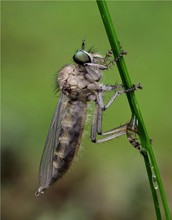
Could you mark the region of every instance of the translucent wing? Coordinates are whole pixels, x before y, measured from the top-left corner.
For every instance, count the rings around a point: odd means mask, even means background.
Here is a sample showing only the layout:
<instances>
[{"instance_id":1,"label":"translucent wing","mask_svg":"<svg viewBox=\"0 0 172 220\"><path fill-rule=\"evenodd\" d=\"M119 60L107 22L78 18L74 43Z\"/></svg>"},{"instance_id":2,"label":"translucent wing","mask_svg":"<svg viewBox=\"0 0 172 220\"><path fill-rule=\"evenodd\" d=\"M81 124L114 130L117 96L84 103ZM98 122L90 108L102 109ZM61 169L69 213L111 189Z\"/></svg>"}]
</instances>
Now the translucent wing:
<instances>
[{"instance_id":1,"label":"translucent wing","mask_svg":"<svg viewBox=\"0 0 172 220\"><path fill-rule=\"evenodd\" d=\"M54 153L55 148L58 144L59 140L60 126L62 118L63 113L65 110L66 105L68 101L68 97L62 94L61 94L60 98L54 113L51 125L50 126L49 130L45 144L41 160L40 164L39 173L39 180L40 186L36 194L37 195L44 192L45 189L48 188L52 181L52 176L53 162L52 164Z\"/></svg>"}]
</instances>

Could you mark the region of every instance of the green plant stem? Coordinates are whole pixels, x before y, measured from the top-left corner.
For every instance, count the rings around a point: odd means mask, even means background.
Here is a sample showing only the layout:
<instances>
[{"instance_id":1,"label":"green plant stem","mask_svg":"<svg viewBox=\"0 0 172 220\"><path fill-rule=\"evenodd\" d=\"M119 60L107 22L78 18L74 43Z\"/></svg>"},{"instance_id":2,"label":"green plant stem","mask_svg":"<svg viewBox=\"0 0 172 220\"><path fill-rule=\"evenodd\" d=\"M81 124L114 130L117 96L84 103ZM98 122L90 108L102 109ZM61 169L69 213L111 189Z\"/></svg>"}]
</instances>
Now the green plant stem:
<instances>
[{"instance_id":1,"label":"green plant stem","mask_svg":"<svg viewBox=\"0 0 172 220\"><path fill-rule=\"evenodd\" d=\"M131 109L132 115L136 117L138 121L138 135L139 135L142 147L146 150L146 152L144 156L144 160L147 172L151 190L153 198L156 215L157 219L161 220L161 213L157 194L157 190L155 188L154 184L155 184L152 177L155 175L161 198L166 218L166 220L170 220L170 215L168 206L163 187L160 175L154 154L152 148L148 134L143 120L139 106L134 93L127 93L127 96L129 104ZM117 57L121 51L118 39L111 19L110 14L108 10L107 5L105 0L97 0L98 7L103 21L104 25L114 56ZM124 86L126 88L130 88L132 85L128 72L123 56L121 58L117 64L118 69ZM153 173L152 171L153 168Z\"/></svg>"}]
</instances>

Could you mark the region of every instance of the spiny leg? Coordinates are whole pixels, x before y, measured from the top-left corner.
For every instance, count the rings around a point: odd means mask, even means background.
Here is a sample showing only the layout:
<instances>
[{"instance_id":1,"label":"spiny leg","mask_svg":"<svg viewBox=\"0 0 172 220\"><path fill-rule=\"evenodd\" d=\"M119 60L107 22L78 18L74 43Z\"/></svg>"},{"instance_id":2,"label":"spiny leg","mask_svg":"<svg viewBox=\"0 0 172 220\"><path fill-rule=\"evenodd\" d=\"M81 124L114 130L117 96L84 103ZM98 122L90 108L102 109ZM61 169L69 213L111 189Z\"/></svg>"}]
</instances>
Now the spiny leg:
<instances>
[{"instance_id":1,"label":"spiny leg","mask_svg":"<svg viewBox=\"0 0 172 220\"><path fill-rule=\"evenodd\" d=\"M88 66L89 66L96 69L96 68L100 70L106 70L110 68L113 64L118 62L122 56L127 54L128 53L124 51L120 45L121 51L117 57L114 60L110 61L107 65L106 62L110 60L109 59L113 53L112 50L109 50L106 54L104 58L99 57L99 59L98 59L100 64L96 63L86 63L83 65ZM85 47L85 42L83 39L81 48L84 49Z\"/></svg>"},{"instance_id":2,"label":"spiny leg","mask_svg":"<svg viewBox=\"0 0 172 220\"><path fill-rule=\"evenodd\" d=\"M118 62L119 61L122 56L123 58L123 55L127 55L127 52L123 51L125 50L121 50L121 51L117 57L115 57L115 59L109 62L110 63L106 65L106 66L108 70L113 64Z\"/></svg>"},{"instance_id":3,"label":"spiny leg","mask_svg":"<svg viewBox=\"0 0 172 220\"><path fill-rule=\"evenodd\" d=\"M116 98L118 96L123 93L134 91L138 88L142 88L141 87L139 83L138 85L126 90L116 91L114 95L109 101L106 106L104 105L103 100L103 94L102 92L105 92L117 89L118 88L123 88L123 85L106 86L102 86L101 90L103 91L96 94L97 95L95 103L96 104L94 114L91 131L91 138L92 142L99 143L107 141L115 138L125 134L128 132L128 139L129 138L131 138L130 131L131 124L127 123L123 125L108 131L102 133L102 111L107 109L112 103ZM96 135L98 134L104 136L108 135L108 137L100 139L101 140L96 140ZM137 142L135 142L130 139L132 143L136 145Z\"/></svg>"},{"instance_id":4,"label":"spiny leg","mask_svg":"<svg viewBox=\"0 0 172 220\"><path fill-rule=\"evenodd\" d=\"M113 53L112 50L109 50L106 54L104 58L104 62L105 62L111 57Z\"/></svg>"},{"instance_id":5,"label":"spiny leg","mask_svg":"<svg viewBox=\"0 0 172 220\"><path fill-rule=\"evenodd\" d=\"M99 92L106 92L118 89L122 89L125 87L121 84L117 84L117 83L114 85L101 85L100 88Z\"/></svg>"},{"instance_id":6,"label":"spiny leg","mask_svg":"<svg viewBox=\"0 0 172 220\"><path fill-rule=\"evenodd\" d=\"M125 89L119 91L115 91L114 95L111 98L105 106L104 104L103 97L103 93L107 91L116 90L117 86L104 86L100 89L103 89L99 91L96 93L96 98L99 105L103 111L107 109L115 100L118 96L124 93L132 92L136 90L136 89L140 89L142 88L140 84L136 85L134 85L130 88L125 90ZM124 87L122 85L118 85L118 88Z\"/></svg>"},{"instance_id":7,"label":"spiny leg","mask_svg":"<svg viewBox=\"0 0 172 220\"><path fill-rule=\"evenodd\" d=\"M120 59L120 58L124 56L122 55L127 55L127 52L124 51L120 43L119 42L120 50L121 50L118 56L116 57L115 58L112 62L111 60L107 66L106 64L107 68L107 69L111 67L114 63L117 63ZM105 56L104 61L104 62L108 61L108 59L113 53L113 52L111 49L110 52L109 50Z\"/></svg>"},{"instance_id":8,"label":"spiny leg","mask_svg":"<svg viewBox=\"0 0 172 220\"><path fill-rule=\"evenodd\" d=\"M108 70L113 64L118 62L121 57L125 54L126 54L123 50L115 59L111 61L107 64L104 63L108 60L105 56L105 58L99 58L99 60L101 64L95 63L85 63L84 66L89 66L95 69L104 70Z\"/></svg>"},{"instance_id":9,"label":"spiny leg","mask_svg":"<svg viewBox=\"0 0 172 220\"><path fill-rule=\"evenodd\" d=\"M139 151L143 156L144 158L147 154L147 152L145 148L142 148L141 144L138 141L137 135L138 133L138 126L137 128L138 124L137 121L135 117L133 117L130 121L127 126L127 136L129 141L135 148L139 150ZM155 174L153 165L151 163L150 166L152 174L152 182L153 184L155 189L159 189L158 188L157 178ZM150 141L151 142L152 142L151 138Z\"/></svg>"},{"instance_id":10,"label":"spiny leg","mask_svg":"<svg viewBox=\"0 0 172 220\"><path fill-rule=\"evenodd\" d=\"M99 61L104 64L108 61L109 61L109 59L112 55L113 54L112 50L109 50L105 55L105 57L100 58Z\"/></svg>"},{"instance_id":11,"label":"spiny leg","mask_svg":"<svg viewBox=\"0 0 172 220\"><path fill-rule=\"evenodd\" d=\"M138 127L137 129L135 118L134 119L132 118L128 124L127 127L127 137L129 141L134 147L140 151L141 150L141 146L140 143L135 140L137 140L137 136L136 138L138 131Z\"/></svg>"},{"instance_id":12,"label":"spiny leg","mask_svg":"<svg viewBox=\"0 0 172 220\"><path fill-rule=\"evenodd\" d=\"M124 51L119 41L120 50L121 50L119 54L115 59L116 60L111 61L107 66L108 68L115 63L119 61L119 60L123 55L127 55L127 52ZM112 49L110 50L106 53L105 57L101 59L101 62L105 62L103 63L107 62L113 53Z\"/></svg>"},{"instance_id":13,"label":"spiny leg","mask_svg":"<svg viewBox=\"0 0 172 220\"><path fill-rule=\"evenodd\" d=\"M102 133L101 136L108 136L106 137L98 140L94 139L96 140L91 140L95 143L101 143L106 142L110 140L114 139L126 134L126 132L127 124L123 124L125 125L122 125L109 131L105 132Z\"/></svg>"},{"instance_id":14,"label":"spiny leg","mask_svg":"<svg viewBox=\"0 0 172 220\"><path fill-rule=\"evenodd\" d=\"M98 117L99 112L99 108L100 108L98 104L97 103L96 101L95 104L95 108L92 122L91 133L91 141L94 142L95 142L98 128L98 119L99 115ZM102 118L102 115L101 116Z\"/></svg>"},{"instance_id":15,"label":"spiny leg","mask_svg":"<svg viewBox=\"0 0 172 220\"><path fill-rule=\"evenodd\" d=\"M101 135L102 133L102 110L98 104L97 105L97 133Z\"/></svg>"},{"instance_id":16,"label":"spiny leg","mask_svg":"<svg viewBox=\"0 0 172 220\"><path fill-rule=\"evenodd\" d=\"M138 132L137 121L135 117L134 118L133 117L127 125L127 129L126 131L127 137L129 141L135 149L136 148L144 157L146 153L146 150L142 148L141 144L138 141L138 137L137 139Z\"/></svg>"},{"instance_id":17,"label":"spiny leg","mask_svg":"<svg viewBox=\"0 0 172 220\"><path fill-rule=\"evenodd\" d=\"M102 143L121 136L122 135L126 134L127 124L125 124L111 130L102 133L102 110L98 104L97 102L96 104L92 125L91 132L91 141L95 143ZM107 137L96 140L96 136L97 134L103 136L107 136Z\"/></svg>"}]
</instances>

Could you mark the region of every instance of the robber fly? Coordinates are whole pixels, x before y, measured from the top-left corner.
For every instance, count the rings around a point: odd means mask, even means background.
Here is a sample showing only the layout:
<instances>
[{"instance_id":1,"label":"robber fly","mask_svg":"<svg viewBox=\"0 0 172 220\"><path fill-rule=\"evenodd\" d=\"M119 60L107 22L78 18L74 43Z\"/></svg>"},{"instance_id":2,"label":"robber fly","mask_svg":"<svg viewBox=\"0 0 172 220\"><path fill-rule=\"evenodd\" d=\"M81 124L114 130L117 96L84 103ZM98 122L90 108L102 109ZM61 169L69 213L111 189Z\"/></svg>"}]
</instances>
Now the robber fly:
<instances>
[{"instance_id":1,"label":"robber fly","mask_svg":"<svg viewBox=\"0 0 172 220\"><path fill-rule=\"evenodd\" d=\"M121 58L125 53L122 49L118 57L114 61L109 61L113 51L109 51L104 58L91 50L85 51L85 41L82 41L81 49L74 54L73 59L76 64L67 65L60 70L56 80L56 85L60 92L60 98L57 106L55 110L51 125L48 134L45 144L39 170L39 181L40 185L35 195L38 195L44 192L51 185L64 175L64 174L69 168L74 157L78 150L81 140L85 122L87 113L87 104L90 100L95 102L95 108L91 131L91 141L97 143L103 142L120 136L126 134L127 124L118 127L107 132L102 133L102 111L105 111L120 94L134 91L141 86L140 85L134 86L126 90L124 89L122 85L104 85L99 83L101 76L101 72L106 70ZM114 94L106 105L104 104L103 97L103 93L114 90ZM95 139L97 134L106 136L104 138L97 140Z\"/></svg>"}]
</instances>

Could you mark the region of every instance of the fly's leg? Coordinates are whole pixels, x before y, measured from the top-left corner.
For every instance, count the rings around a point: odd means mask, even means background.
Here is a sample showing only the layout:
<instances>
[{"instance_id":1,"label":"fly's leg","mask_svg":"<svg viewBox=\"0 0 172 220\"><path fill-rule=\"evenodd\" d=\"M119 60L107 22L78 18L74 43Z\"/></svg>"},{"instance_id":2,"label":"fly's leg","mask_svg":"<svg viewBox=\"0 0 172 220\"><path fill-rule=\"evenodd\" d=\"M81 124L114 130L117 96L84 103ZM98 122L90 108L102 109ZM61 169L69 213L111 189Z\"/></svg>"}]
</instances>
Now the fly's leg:
<instances>
[{"instance_id":1,"label":"fly's leg","mask_svg":"<svg viewBox=\"0 0 172 220\"><path fill-rule=\"evenodd\" d=\"M141 146L139 142L137 140L138 129L136 125L136 119L134 118L133 120L133 117L129 123L128 122L127 129L127 137L129 141L133 146L135 148L139 150L139 151L141 150Z\"/></svg>"},{"instance_id":2,"label":"fly's leg","mask_svg":"<svg viewBox=\"0 0 172 220\"><path fill-rule=\"evenodd\" d=\"M98 122L97 124L97 122L99 113L99 109L100 109L98 104L96 102L95 111L94 109L94 114L92 123L91 132L91 141L94 142L96 141L97 129ZM102 118L102 115L101 116Z\"/></svg>"},{"instance_id":3,"label":"fly's leg","mask_svg":"<svg viewBox=\"0 0 172 220\"><path fill-rule=\"evenodd\" d=\"M121 44L119 43L121 51L120 52L118 56L116 57L115 58L115 59L105 66L107 66L107 69L111 67L114 63L117 63L120 59L120 58L124 56L122 55L127 55L127 51L126 53L122 48ZM112 50L108 51L108 52L105 57L104 59L105 63L111 55L112 54L113 54Z\"/></svg>"},{"instance_id":4,"label":"fly's leg","mask_svg":"<svg viewBox=\"0 0 172 220\"><path fill-rule=\"evenodd\" d=\"M147 153L146 149L143 149L141 145L138 141L137 135L138 133L137 121L135 117L133 118L132 118L130 122L127 125L127 129L126 134L127 132L127 137L129 141L135 148L139 150L139 151L143 156L144 158L147 154ZM151 163L150 166L152 174L152 182L155 189L156 191L158 188L157 178L155 174L153 165ZM151 138L150 141L151 142L152 142Z\"/></svg>"},{"instance_id":5,"label":"fly's leg","mask_svg":"<svg viewBox=\"0 0 172 220\"><path fill-rule=\"evenodd\" d=\"M93 121L92 122L91 135L91 139L94 143L94 140L96 140L96 134L102 135L102 110L97 102L96 103L94 113Z\"/></svg>"},{"instance_id":6,"label":"fly's leg","mask_svg":"<svg viewBox=\"0 0 172 220\"><path fill-rule=\"evenodd\" d=\"M96 141L96 137L95 139L91 139L92 142L97 143L101 143L106 142L110 140L114 139L126 134L126 132L127 124L123 124L125 125L122 125L109 131L105 132L101 133L103 134L98 134L102 136L107 136L107 137L97 140Z\"/></svg>"},{"instance_id":7,"label":"fly's leg","mask_svg":"<svg viewBox=\"0 0 172 220\"><path fill-rule=\"evenodd\" d=\"M111 61L107 64L105 64L108 59L110 56L110 51L106 54L105 58L99 58L100 63L101 63L103 64L93 63L85 63L84 66L89 66L95 69L104 70L108 70L113 64L118 62L122 56L127 54L126 52L122 50L118 56L113 60Z\"/></svg>"},{"instance_id":8,"label":"fly's leg","mask_svg":"<svg viewBox=\"0 0 172 220\"><path fill-rule=\"evenodd\" d=\"M123 88L123 85L107 86L102 86L101 88L101 92L97 92L96 95L96 105L95 109L94 114L91 131L91 141L95 143L100 143L116 138L121 136L122 135L126 134L128 126L128 123L125 124L113 129L106 132L102 132L102 111L106 110L112 103L120 94L134 91L139 88L140 89L141 87L139 83L137 86L134 86L127 90L115 91L115 93L106 105L104 105L103 98L103 93L109 91L114 90L119 88ZM96 140L96 135L99 134L97 135L108 136L99 140Z\"/></svg>"},{"instance_id":9,"label":"fly's leg","mask_svg":"<svg viewBox=\"0 0 172 220\"><path fill-rule=\"evenodd\" d=\"M142 148L141 144L139 142L137 137L138 133L137 121L135 117L134 118L133 117L127 125L127 129L126 131L127 137L129 141L135 149L136 148L144 157L146 153L146 150Z\"/></svg>"},{"instance_id":10,"label":"fly's leg","mask_svg":"<svg viewBox=\"0 0 172 220\"><path fill-rule=\"evenodd\" d=\"M93 63L85 63L84 65L87 71L87 74L85 74L86 79L90 82L99 81L101 77L101 73L100 73L101 71L109 69L114 63L118 62L121 57L125 54L127 53L122 50L120 54L115 58L115 60L110 61L107 65L106 62L107 62L109 57L110 57L111 51L110 51L106 54L105 58L103 58L99 57L98 60L99 63L96 62L96 61Z\"/></svg>"},{"instance_id":11,"label":"fly's leg","mask_svg":"<svg viewBox=\"0 0 172 220\"><path fill-rule=\"evenodd\" d=\"M91 134L91 141L95 143L101 143L114 139L123 135L126 134L127 124L125 124L111 130L102 133L102 110L99 105L100 104L96 103L92 125ZM103 136L107 136L107 137L96 140L96 136L97 134Z\"/></svg>"},{"instance_id":12,"label":"fly's leg","mask_svg":"<svg viewBox=\"0 0 172 220\"><path fill-rule=\"evenodd\" d=\"M113 64L118 62L119 61L122 56L123 58L123 55L128 55L126 54L128 53L123 50L121 50L121 51L117 57L115 57L115 59L108 64L106 66L108 70Z\"/></svg>"},{"instance_id":13,"label":"fly's leg","mask_svg":"<svg viewBox=\"0 0 172 220\"><path fill-rule=\"evenodd\" d=\"M115 58L115 59L111 61L107 64L106 63L108 60L109 62L109 59L113 53L112 50L109 50L106 54L104 58L99 57L99 59L98 59L101 64L95 63L86 63L83 65L88 66L93 67L93 68L101 70L106 70L110 68L113 64L118 62L123 55L127 55L127 51L126 53L122 48L120 44L120 46L121 50L118 56L116 57ZM81 48L84 49L85 47L85 42L83 39Z\"/></svg>"},{"instance_id":14,"label":"fly's leg","mask_svg":"<svg viewBox=\"0 0 172 220\"><path fill-rule=\"evenodd\" d=\"M108 61L109 61L109 59L112 55L113 54L112 50L109 50L105 55L105 57L103 58L99 58L99 61L104 64Z\"/></svg>"},{"instance_id":15,"label":"fly's leg","mask_svg":"<svg viewBox=\"0 0 172 220\"><path fill-rule=\"evenodd\" d=\"M107 66L108 66L108 68L115 63L119 61L119 60L123 55L127 55L127 52L124 51L120 43L119 44L121 50L120 53L115 59L116 60L111 61ZM101 59L102 64L103 63L106 63L112 55L113 53L112 49L111 51L110 49L106 54L104 58Z\"/></svg>"},{"instance_id":16,"label":"fly's leg","mask_svg":"<svg viewBox=\"0 0 172 220\"><path fill-rule=\"evenodd\" d=\"M113 54L112 50L109 50L106 54L103 61L105 62L108 61L108 60L112 55Z\"/></svg>"},{"instance_id":17,"label":"fly's leg","mask_svg":"<svg viewBox=\"0 0 172 220\"><path fill-rule=\"evenodd\" d=\"M141 89L142 88L140 84L136 85L134 85L130 88L125 90L125 89L119 91L115 91L114 95L111 98L106 105L104 105L103 98L103 93L107 91L116 90L114 89L123 87L122 85L114 86L102 86L101 91L98 91L96 94L96 98L99 105L103 111L107 109L115 100L118 96L124 93L133 92L137 89Z\"/></svg>"}]
</instances>

